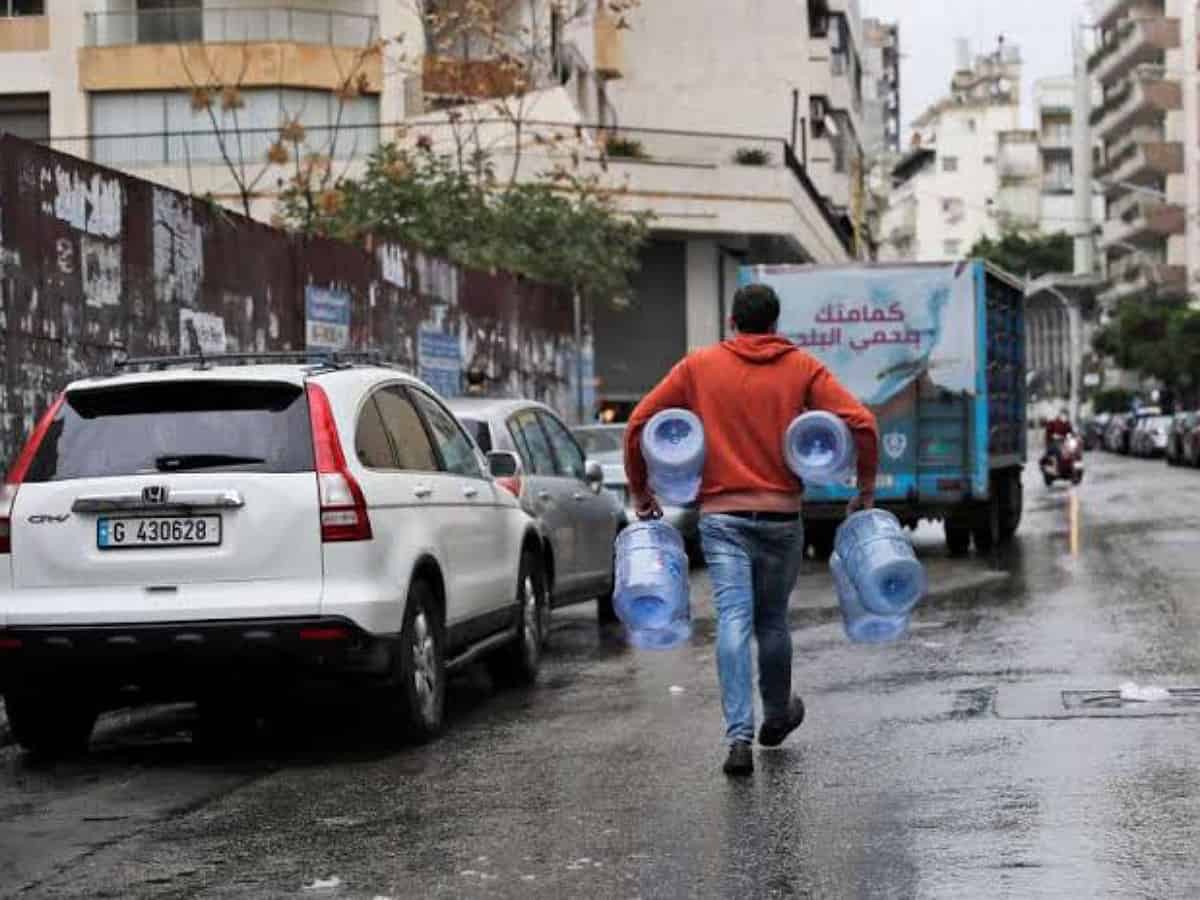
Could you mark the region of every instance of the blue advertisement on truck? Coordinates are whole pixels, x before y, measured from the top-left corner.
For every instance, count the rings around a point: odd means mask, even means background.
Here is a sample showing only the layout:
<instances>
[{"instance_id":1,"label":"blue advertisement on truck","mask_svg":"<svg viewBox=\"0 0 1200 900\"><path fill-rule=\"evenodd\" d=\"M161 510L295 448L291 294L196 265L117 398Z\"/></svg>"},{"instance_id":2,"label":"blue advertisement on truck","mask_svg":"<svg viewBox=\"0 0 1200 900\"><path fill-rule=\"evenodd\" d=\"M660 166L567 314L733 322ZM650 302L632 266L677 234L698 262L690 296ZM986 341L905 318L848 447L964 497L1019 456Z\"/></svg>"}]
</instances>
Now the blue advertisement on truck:
<instances>
[{"instance_id":1,"label":"blue advertisement on truck","mask_svg":"<svg viewBox=\"0 0 1200 900\"><path fill-rule=\"evenodd\" d=\"M739 283L765 282L774 288L782 301L778 331L819 359L877 415L880 437L880 466L876 501L912 526L924 518L944 521L950 550L964 553L972 540L983 550L1012 536L1019 522L1022 504L1020 475L1026 455L1023 292L1018 280L977 260L938 264L861 265L842 267L786 266L750 266L740 269ZM841 486L806 488L804 513L810 542L821 555L832 546L832 533L855 487L852 479Z\"/></svg>"}]
</instances>

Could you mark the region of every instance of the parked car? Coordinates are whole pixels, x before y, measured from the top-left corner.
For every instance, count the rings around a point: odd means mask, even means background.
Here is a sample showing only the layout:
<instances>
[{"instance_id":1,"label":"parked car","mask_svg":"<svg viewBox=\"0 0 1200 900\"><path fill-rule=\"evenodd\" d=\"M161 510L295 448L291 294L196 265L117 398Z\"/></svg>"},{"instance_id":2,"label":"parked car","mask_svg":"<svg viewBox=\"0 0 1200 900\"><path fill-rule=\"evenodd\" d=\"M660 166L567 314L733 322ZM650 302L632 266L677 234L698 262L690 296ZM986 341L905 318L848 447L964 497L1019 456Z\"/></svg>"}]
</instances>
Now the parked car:
<instances>
[{"instance_id":1,"label":"parked car","mask_svg":"<svg viewBox=\"0 0 1200 900\"><path fill-rule=\"evenodd\" d=\"M1195 412L1181 412L1172 417L1171 426L1168 432L1165 454L1166 460L1169 465L1194 465L1195 456L1193 451L1189 454L1188 446L1192 433L1196 428L1197 423L1200 418Z\"/></svg>"},{"instance_id":2,"label":"parked car","mask_svg":"<svg viewBox=\"0 0 1200 900\"><path fill-rule=\"evenodd\" d=\"M537 676L546 601L542 542L536 524L489 474L488 462L437 396L422 382L390 368L298 356L296 364L227 364L220 357L133 362L116 375L71 383L36 427L0 496L0 684L14 737L31 751L53 753L85 747L99 710L140 700L197 700L219 719L249 702L323 681L380 702L382 723L414 740L430 739L443 729L446 674L481 656L504 682L529 683ZM516 460L501 453L491 461L502 470Z\"/></svg>"},{"instance_id":3,"label":"parked car","mask_svg":"<svg viewBox=\"0 0 1200 900\"><path fill-rule=\"evenodd\" d=\"M1135 420L1131 414L1115 414L1112 419L1106 431L1105 442L1106 449L1113 453L1126 454L1130 453L1130 439Z\"/></svg>"},{"instance_id":4,"label":"parked car","mask_svg":"<svg viewBox=\"0 0 1200 900\"><path fill-rule=\"evenodd\" d=\"M622 522L622 506L603 490L604 472L599 464L589 460L569 429L550 408L534 401L461 398L448 401L451 409L484 450L514 452L521 461L520 471L502 483L519 499L523 509L538 522L553 608L596 598L599 619L612 620L613 544Z\"/></svg>"},{"instance_id":5,"label":"parked car","mask_svg":"<svg viewBox=\"0 0 1200 900\"><path fill-rule=\"evenodd\" d=\"M1138 418L1132 434L1130 451L1132 455L1144 458L1150 458L1164 455L1167 446L1168 432L1171 426L1171 417L1163 415L1153 415Z\"/></svg>"},{"instance_id":6,"label":"parked car","mask_svg":"<svg viewBox=\"0 0 1200 900\"><path fill-rule=\"evenodd\" d=\"M635 521L636 516L629 493L624 464L624 440L626 425L612 425L581 426L574 429L574 433L590 459L599 462L604 471L604 486L618 501L624 510L625 522ZM697 507L663 506L664 519L682 534L690 555L694 558L699 557L699 512Z\"/></svg>"},{"instance_id":7,"label":"parked car","mask_svg":"<svg viewBox=\"0 0 1200 900\"><path fill-rule=\"evenodd\" d=\"M1088 419L1084 424L1082 431L1082 437L1085 450L1090 451L1103 447L1106 430L1112 419L1112 413L1102 413Z\"/></svg>"}]
</instances>

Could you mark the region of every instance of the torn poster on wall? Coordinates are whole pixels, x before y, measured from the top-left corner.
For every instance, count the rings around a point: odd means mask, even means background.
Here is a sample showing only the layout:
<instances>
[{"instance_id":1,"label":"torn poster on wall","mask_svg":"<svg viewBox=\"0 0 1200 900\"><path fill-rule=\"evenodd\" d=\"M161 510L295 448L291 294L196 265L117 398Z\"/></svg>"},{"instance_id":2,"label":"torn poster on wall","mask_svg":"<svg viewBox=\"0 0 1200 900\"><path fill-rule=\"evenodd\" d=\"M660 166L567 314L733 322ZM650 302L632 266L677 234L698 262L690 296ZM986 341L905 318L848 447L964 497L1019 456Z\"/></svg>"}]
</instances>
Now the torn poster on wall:
<instances>
[{"instance_id":1,"label":"torn poster on wall","mask_svg":"<svg viewBox=\"0 0 1200 900\"><path fill-rule=\"evenodd\" d=\"M180 349L182 354L212 354L225 352L226 348L225 322L221 316L185 309L180 309Z\"/></svg>"},{"instance_id":2,"label":"torn poster on wall","mask_svg":"<svg viewBox=\"0 0 1200 900\"><path fill-rule=\"evenodd\" d=\"M418 352L419 377L428 384L442 397L457 397L461 392L462 357L459 339L457 335L422 329L419 334Z\"/></svg>"},{"instance_id":3,"label":"torn poster on wall","mask_svg":"<svg viewBox=\"0 0 1200 900\"><path fill-rule=\"evenodd\" d=\"M346 291L309 285L305 289L306 315L306 349L337 350L347 348L350 343L350 294Z\"/></svg>"}]
</instances>

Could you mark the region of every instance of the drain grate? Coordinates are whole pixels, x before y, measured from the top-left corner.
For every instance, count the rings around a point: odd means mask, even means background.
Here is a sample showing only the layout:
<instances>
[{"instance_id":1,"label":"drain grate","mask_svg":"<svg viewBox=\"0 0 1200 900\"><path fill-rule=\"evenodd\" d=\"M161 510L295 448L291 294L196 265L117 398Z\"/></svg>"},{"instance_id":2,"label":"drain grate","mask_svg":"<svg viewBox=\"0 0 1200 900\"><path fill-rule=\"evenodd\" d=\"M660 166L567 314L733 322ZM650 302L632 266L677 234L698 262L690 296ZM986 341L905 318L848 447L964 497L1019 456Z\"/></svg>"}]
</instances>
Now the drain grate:
<instances>
[{"instance_id":1,"label":"drain grate","mask_svg":"<svg viewBox=\"0 0 1200 900\"><path fill-rule=\"evenodd\" d=\"M1124 699L1118 690L1074 690L1062 691L1062 701L1065 708L1071 710L1103 709L1107 710L1131 708L1151 712L1158 708L1200 707L1200 688L1168 689L1169 699L1153 703L1142 701Z\"/></svg>"}]
</instances>

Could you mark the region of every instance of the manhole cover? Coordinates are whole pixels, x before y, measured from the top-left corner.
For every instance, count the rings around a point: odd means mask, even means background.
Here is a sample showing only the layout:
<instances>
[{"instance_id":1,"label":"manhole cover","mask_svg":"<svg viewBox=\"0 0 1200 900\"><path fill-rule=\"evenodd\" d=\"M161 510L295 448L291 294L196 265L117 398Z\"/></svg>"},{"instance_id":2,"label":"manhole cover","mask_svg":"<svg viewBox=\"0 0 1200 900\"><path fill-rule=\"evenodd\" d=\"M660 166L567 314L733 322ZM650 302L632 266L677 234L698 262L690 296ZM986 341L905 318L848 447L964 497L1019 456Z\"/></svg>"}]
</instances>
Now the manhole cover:
<instances>
[{"instance_id":1,"label":"manhole cover","mask_svg":"<svg viewBox=\"0 0 1200 900\"><path fill-rule=\"evenodd\" d=\"M1062 692L1063 706L1069 710L1076 709L1115 709L1132 708L1153 712L1157 708L1200 707L1200 688L1168 689L1169 699L1153 702L1124 699L1119 690L1071 690Z\"/></svg>"},{"instance_id":2,"label":"manhole cover","mask_svg":"<svg viewBox=\"0 0 1200 900\"><path fill-rule=\"evenodd\" d=\"M995 715L1002 719L1063 719L1087 717L1098 718L1132 718L1171 717L1200 715L1200 688L1193 687L1169 689L1169 698L1158 702L1150 702L1122 699L1120 690L1111 689L1069 689L1037 685L1014 684L1001 686L997 691L994 707Z\"/></svg>"}]
</instances>

